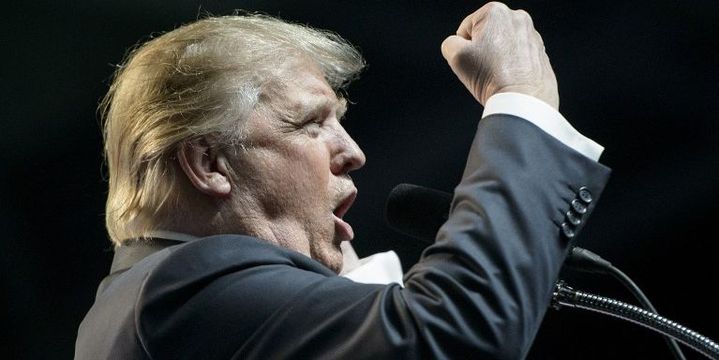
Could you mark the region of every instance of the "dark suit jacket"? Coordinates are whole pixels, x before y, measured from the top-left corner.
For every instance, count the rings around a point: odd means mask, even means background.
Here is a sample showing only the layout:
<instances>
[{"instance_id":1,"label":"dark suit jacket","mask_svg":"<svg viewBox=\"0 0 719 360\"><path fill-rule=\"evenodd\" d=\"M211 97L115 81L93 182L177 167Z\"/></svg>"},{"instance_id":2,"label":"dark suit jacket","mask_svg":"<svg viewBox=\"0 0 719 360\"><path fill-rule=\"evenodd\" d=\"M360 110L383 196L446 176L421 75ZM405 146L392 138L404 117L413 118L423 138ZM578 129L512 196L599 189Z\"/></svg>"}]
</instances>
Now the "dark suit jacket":
<instances>
[{"instance_id":1,"label":"dark suit jacket","mask_svg":"<svg viewBox=\"0 0 719 360\"><path fill-rule=\"evenodd\" d=\"M76 347L76 359L160 359L193 358L211 359L364 358L371 359L434 358L520 359L526 355L550 302L551 292L568 247L567 229L579 232L608 179L609 169L565 146L529 122L512 116L494 115L481 120L461 183L456 188L449 219L438 233L436 243L425 250L420 261L405 274L405 286L360 284L337 276L321 264L298 253L241 234L213 236L156 251L135 264L120 265L102 284L95 302L80 327ZM593 200L577 225L567 225L566 214L581 187L586 187Z\"/></svg>"}]
</instances>

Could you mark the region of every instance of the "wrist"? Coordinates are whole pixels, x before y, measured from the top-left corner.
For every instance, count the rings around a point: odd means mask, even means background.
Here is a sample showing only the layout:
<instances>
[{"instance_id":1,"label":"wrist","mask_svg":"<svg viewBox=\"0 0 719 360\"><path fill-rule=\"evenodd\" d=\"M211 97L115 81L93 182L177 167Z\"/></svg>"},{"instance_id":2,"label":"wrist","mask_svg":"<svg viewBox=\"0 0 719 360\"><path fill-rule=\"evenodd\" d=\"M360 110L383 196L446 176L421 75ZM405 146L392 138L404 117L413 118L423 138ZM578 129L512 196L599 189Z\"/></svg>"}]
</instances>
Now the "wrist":
<instances>
[{"instance_id":1,"label":"wrist","mask_svg":"<svg viewBox=\"0 0 719 360\"><path fill-rule=\"evenodd\" d=\"M559 105L559 100L558 93L555 88L553 90L524 85L510 85L499 88L486 98L488 99L491 95L502 93L516 93L531 96L545 103L558 111Z\"/></svg>"}]
</instances>

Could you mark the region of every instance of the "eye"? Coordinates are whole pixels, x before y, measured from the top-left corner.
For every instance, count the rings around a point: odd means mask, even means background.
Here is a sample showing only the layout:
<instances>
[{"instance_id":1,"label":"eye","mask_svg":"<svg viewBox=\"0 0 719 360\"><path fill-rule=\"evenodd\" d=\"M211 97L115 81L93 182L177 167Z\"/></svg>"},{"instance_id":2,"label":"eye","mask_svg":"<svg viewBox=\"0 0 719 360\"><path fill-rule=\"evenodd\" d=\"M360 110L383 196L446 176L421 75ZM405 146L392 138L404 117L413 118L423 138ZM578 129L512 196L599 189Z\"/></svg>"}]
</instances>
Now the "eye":
<instances>
[{"instance_id":1,"label":"eye","mask_svg":"<svg viewBox=\"0 0 719 360\"><path fill-rule=\"evenodd\" d=\"M309 128L320 127L322 124L322 122L320 118L314 117L316 118L312 118L304 122L302 125L305 128Z\"/></svg>"},{"instance_id":2,"label":"eye","mask_svg":"<svg viewBox=\"0 0 719 360\"><path fill-rule=\"evenodd\" d=\"M306 121L302 124L302 129L312 136L317 136L322 127L324 120L320 117L314 117Z\"/></svg>"}]
</instances>

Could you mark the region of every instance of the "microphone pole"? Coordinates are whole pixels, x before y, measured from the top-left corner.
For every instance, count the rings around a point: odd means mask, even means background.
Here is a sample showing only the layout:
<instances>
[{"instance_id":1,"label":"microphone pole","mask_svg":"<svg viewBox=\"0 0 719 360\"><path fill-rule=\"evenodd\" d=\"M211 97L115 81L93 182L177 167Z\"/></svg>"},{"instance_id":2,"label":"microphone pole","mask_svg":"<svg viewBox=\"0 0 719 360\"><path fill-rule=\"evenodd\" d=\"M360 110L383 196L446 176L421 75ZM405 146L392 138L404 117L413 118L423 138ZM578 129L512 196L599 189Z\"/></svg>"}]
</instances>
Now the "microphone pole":
<instances>
[{"instance_id":1,"label":"microphone pole","mask_svg":"<svg viewBox=\"0 0 719 360\"><path fill-rule=\"evenodd\" d=\"M704 336L688 328L657 314L617 300L575 290L560 280L555 286L552 306L558 310L563 306L578 308L592 311L612 316L638 324L681 342L713 360L719 360L719 344Z\"/></svg>"}]
</instances>

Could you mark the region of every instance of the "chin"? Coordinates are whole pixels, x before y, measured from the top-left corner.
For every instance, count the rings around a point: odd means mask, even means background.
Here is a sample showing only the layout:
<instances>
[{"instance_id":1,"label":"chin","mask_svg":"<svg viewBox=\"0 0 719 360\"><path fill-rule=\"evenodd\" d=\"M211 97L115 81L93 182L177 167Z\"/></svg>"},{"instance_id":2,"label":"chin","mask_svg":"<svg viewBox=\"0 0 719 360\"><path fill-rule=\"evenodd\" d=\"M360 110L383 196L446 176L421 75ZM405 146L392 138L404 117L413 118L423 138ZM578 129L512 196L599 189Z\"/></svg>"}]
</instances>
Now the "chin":
<instances>
[{"instance_id":1,"label":"chin","mask_svg":"<svg viewBox=\"0 0 719 360\"><path fill-rule=\"evenodd\" d=\"M343 263L343 256L340 247L333 242L327 244L327 246L320 249L316 249L312 254L312 258L321 263L336 273L339 274L342 269Z\"/></svg>"},{"instance_id":2,"label":"chin","mask_svg":"<svg viewBox=\"0 0 719 360\"><path fill-rule=\"evenodd\" d=\"M339 274L341 273L343 263L341 258L337 261L333 261L333 262L329 264L325 263L326 266L331 269L334 273Z\"/></svg>"}]
</instances>

